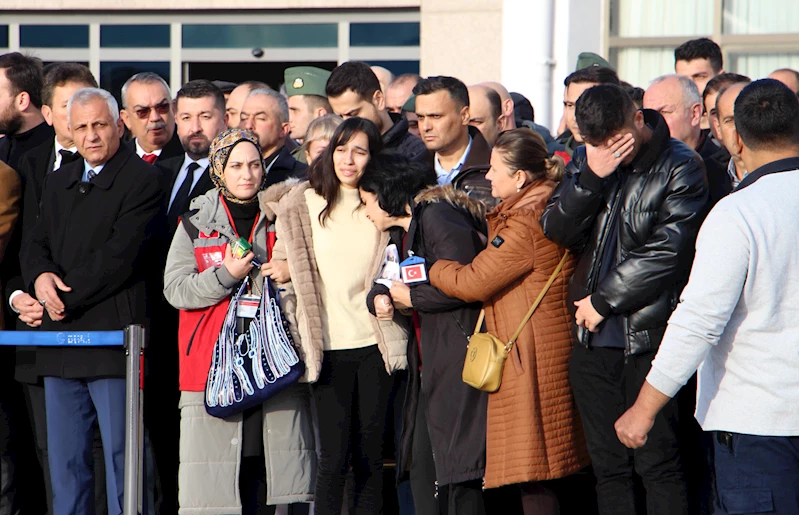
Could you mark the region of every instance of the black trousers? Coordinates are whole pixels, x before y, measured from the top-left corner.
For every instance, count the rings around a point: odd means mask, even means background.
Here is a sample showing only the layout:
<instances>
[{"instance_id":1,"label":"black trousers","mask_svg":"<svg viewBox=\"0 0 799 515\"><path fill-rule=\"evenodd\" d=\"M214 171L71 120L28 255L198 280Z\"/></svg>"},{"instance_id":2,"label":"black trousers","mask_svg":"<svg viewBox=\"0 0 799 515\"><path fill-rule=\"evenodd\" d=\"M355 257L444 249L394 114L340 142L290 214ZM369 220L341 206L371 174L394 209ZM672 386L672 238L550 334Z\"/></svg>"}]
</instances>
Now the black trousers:
<instances>
[{"instance_id":1,"label":"black trousers","mask_svg":"<svg viewBox=\"0 0 799 515\"><path fill-rule=\"evenodd\" d=\"M589 452L597 480L596 488L600 515L626 515L635 514L638 506L642 506L644 500L636 495L634 476L639 475L645 491L645 503L647 515L686 515L688 511L687 487L678 444L679 431L677 401L672 399L656 417L646 444L635 451L629 450L619 441L614 428L615 422L635 401L649 371L655 352L628 356L626 362L623 349L598 348L586 349L578 344L572 354L570 364L570 381L577 406L582 420Z\"/></svg>"},{"instance_id":2,"label":"black trousers","mask_svg":"<svg viewBox=\"0 0 799 515\"><path fill-rule=\"evenodd\" d=\"M477 480L440 486L437 484L434 457L427 424L427 403L426 398L420 389L414 429L410 478L416 512L416 515L485 515L486 511L483 499L482 480Z\"/></svg>"},{"instance_id":3,"label":"black trousers","mask_svg":"<svg viewBox=\"0 0 799 515\"><path fill-rule=\"evenodd\" d=\"M314 511L315 515L341 515L345 479L350 463L353 463L354 481L353 505L355 515L378 515L382 509L383 440L387 419L388 403L393 383L392 377L386 373L383 357L376 345L365 348L325 352L319 379L312 387L317 414L320 445Z\"/></svg>"}]
</instances>

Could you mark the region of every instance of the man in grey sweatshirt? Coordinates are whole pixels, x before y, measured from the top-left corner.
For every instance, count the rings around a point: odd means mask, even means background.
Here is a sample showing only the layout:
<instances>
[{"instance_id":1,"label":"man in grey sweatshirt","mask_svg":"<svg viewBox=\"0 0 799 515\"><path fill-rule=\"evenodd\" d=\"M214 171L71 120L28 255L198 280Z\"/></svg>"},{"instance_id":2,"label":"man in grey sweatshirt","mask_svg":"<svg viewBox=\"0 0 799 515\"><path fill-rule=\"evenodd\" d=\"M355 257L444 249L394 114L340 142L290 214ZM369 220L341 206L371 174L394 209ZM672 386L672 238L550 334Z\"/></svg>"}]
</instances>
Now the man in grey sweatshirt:
<instances>
[{"instance_id":1,"label":"man in grey sweatshirt","mask_svg":"<svg viewBox=\"0 0 799 515\"><path fill-rule=\"evenodd\" d=\"M672 317L652 367L634 405L614 424L620 441L632 449L644 445L655 415L699 367L696 418L705 431L714 432L715 462L718 496L715 514L753 513L799 514L799 293L799 128L799 100L785 85L766 78L746 86L735 101L736 145L750 173L733 194L720 201L708 216L700 232L690 280Z\"/></svg>"}]
</instances>

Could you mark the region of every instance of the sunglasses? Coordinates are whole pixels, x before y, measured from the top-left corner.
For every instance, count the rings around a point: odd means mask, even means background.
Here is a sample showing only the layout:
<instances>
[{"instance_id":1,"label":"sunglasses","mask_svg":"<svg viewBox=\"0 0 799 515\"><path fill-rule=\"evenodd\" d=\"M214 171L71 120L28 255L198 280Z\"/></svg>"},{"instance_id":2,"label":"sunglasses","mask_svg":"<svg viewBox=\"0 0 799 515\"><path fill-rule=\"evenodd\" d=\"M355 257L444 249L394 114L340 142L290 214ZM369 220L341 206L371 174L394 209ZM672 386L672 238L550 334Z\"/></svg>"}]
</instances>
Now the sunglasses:
<instances>
[{"instance_id":1,"label":"sunglasses","mask_svg":"<svg viewBox=\"0 0 799 515\"><path fill-rule=\"evenodd\" d=\"M159 115L167 114L170 110L170 103L166 101L155 106L140 108L134 111L135 115L140 119L146 119L149 117L151 110L155 110Z\"/></svg>"}]
</instances>

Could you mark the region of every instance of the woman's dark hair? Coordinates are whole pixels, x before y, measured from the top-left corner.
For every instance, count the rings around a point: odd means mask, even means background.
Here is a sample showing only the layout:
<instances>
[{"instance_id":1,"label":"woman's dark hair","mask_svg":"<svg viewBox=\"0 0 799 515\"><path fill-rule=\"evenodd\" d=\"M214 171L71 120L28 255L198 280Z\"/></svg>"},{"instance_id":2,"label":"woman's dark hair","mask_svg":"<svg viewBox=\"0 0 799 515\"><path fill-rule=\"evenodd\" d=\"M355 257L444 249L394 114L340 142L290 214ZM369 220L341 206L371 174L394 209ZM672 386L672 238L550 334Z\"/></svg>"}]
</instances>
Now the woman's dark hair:
<instances>
[{"instance_id":1,"label":"woman's dark hair","mask_svg":"<svg viewBox=\"0 0 799 515\"><path fill-rule=\"evenodd\" d=\"M423 164L411 161L403 155L393 152L384 152L374 157L368 164L365 172L359 183L359 188L364 191L376 195L379 207L391 217L402 217L411 215L407 209L416 195L423 189L437 184L437 176L433 169Z\"/></svg>"},{"instance_id":2,"label":"woman's dark hair","mask_svg":"<svg viewBox=\"0 0 799 515\"><path fill-rule=\"evenodd\" d=\"M316 193L325 199L326 205L319 215L319 223L323 226L331 211L337 202L339 195L340 182L335 172L333 160L333 155L337 147L346 144L358 133L363 133L368 137L370 161L382 150L382 137L376 125L368 120L356 117L347 119L336 129L328 146L320 156L313 162L308 171L309 183Z\"/></svg>"},{"instance_id":3,"label":"woman's dark hair","mask_svg":"<svg viewBox=\"0 0 799 515\"><path fill-rule=\"evenodd\" d=\"M559 182L563 176L564 162L560 156L550 156L543 138L536 132L526 127L501 132L492 150L501 152L503 162L513 171L522 170L526 172L529 179L526 184L542 179L548 179Z\"/></svg>"}]
</instances>

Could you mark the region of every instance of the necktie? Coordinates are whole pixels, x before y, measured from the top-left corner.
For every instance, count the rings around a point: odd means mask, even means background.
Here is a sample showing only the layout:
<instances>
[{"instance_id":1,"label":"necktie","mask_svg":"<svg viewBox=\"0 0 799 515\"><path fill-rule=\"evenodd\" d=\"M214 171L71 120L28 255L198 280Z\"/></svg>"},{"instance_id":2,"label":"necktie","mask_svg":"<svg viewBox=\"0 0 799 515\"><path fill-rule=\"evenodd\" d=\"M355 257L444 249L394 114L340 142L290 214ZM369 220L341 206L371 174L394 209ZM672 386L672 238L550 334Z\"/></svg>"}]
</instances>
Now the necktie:
<instances>
[{"instance_id":1,"label":"necktie","mask_svg":"<svg viewBox=\"0 0 799 515\"><path fill-rule=\"evenodd\" d=\"M61 166L64 166L73 162L81 158L80 154L76 152L72 152L65 149L60 149L59 153L61 157Z\"/></svg>"},{"instance_id":2,"label":"necktie","mask_svg":"<svg viewBox=\"0 0 799 515\"><path fill-rule=\"evenodd\" d=\"M97 176L97 174L94 170L90 169L87 173L87 181L90 182Z\"/></svg>"},{"instance_id":3,"label":"necktie","mask_svg":"<svg viewBox=\"0 0 799 515\"><path fill-rule=\"evenodd\" d=\"M187 167L187 173L177 192L168 212L168 222L171 228L176 228L178 217L187 211L190 192L193 184L194 172L201 166L195 162L191 162Z\"/></svg>"},{"instance_id":4,"label":"necktie","mask_svg":"<svg viewBox=\"0 0 799 515\"><path fill-rule=\"evenodd\" d=\"M142 157L143 160L149 164L154 164L158 157L156 154L144 154Z\"/></svg>"}]
</instances>

